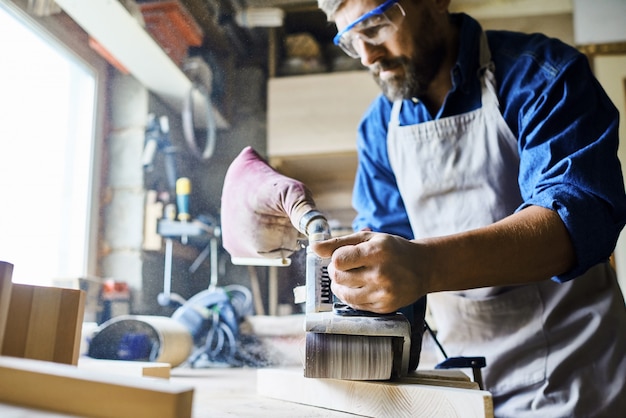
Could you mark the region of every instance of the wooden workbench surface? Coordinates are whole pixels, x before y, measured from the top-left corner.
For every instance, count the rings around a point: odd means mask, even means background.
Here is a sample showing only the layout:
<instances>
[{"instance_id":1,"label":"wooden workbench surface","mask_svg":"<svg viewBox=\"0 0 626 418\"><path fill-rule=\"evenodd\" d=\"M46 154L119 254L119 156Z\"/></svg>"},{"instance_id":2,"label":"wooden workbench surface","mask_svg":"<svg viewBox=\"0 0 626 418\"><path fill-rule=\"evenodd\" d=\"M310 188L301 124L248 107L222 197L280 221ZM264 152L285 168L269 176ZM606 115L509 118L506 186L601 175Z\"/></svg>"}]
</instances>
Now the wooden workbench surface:
<instances>
[{"instance_id":1,"label":"wooden workbench surface","mask_svg":"<svg viewBox=\"0 0 626 418\"><path fill-rule=\"evenodd\" d=\"M269 417L275 418L316 417L354 417L354 415L321 408L267 398L257 394L257 370L245 368L181 369L172 369L170 380L195 387L193 406L193 418L218 417Z\"/></svg>"},{"instance_id":2,"label":"wooden workbench surface","mask_svg":"<svg viewBox=\"0 0 626 418\"><path fill-rule=\"evenodd\" d=\"M221 368L199 369L175 368L171 370L169 381L177 386L194 388L192 411L192 418L217 417L265 417L269 416L273 418L288 417L347 417L362 416L343 412L350 409L339 408L332 410L310 405L315 405L309 402L297 403L280 399L293 399L273 396L269 397L258 395L257 385L265 381L276 382L276 387L291 388L295 384L288 379L281 384L282 378L280 373L276 375L280 381L268 379L259 380L259 370L248 368ZM2 404L0 404L0 416L4 418L58 418L71 416L45 411L35 411L31 409ZM337 394L329 393L320 396L348 396L351 392L345 393L339 388ZM284 375L293 380L292 373L298 373L298 370L284 369L288 373ZM145 377L143 379L161 379L163 378ZM261 392L272 392L272 390L261 390ZM272 372L263 368L262 372Z\"/></svg>"},{"instance_id":3,"label":"wooden workbench surface","mask_svg":"<svg viewBox=\"0 0 626 418\"><path fill-rule=\"evenodd\" d=\"M185 386L191 386L195 388L193 402L193 418L246 417L265 417L270 416L274 418L287 417L291 418L302 417L351 417L355 415L320 408L267 398L257 395L256 387L257 381L257 370L248 368L178 369L174 368L171 372L170 381ZM10 405L0 404L0 416L4 418L53 418L70 417L70 415L41 411Z\"/></svg>"}]
</instances>

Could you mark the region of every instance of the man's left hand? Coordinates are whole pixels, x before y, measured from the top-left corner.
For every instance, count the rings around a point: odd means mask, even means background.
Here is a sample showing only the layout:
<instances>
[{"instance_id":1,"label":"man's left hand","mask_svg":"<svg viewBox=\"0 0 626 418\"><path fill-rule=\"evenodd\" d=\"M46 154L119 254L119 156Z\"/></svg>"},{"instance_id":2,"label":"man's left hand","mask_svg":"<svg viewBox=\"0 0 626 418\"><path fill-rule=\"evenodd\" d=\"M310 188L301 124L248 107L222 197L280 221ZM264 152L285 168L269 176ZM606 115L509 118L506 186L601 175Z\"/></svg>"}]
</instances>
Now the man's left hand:
<instances>
[{"instance_id":1,"label":"man's left hand","mask_svg":"<svg viewBox=\"0 0 626 418\"><path fill-rule=\"evenodd\" d=\"M328 269L332 281L331 289L339 299L356 309L380 313L391 313L414 302L426 293L427 288L420 275L420 271L424 271L427 260L420 258L420 245L403 238L388 234L363 231L353 234L320 242L312 243L312 248L320 257L333 257Z\"/></svg>"}]
</instances>

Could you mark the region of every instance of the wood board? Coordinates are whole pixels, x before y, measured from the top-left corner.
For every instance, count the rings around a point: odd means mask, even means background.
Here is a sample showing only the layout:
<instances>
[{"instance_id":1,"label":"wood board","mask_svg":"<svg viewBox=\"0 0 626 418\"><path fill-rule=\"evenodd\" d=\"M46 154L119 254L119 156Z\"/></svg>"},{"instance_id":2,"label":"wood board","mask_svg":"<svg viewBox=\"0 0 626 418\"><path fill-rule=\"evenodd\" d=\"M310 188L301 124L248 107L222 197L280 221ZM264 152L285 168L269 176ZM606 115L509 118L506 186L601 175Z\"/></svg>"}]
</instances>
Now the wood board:
<instances>
[{"instance_id":1,"label":"wood board","mask_svg":"<svg viewBox=\"0 0 626 418\"><path fill-rule=\"evenodd\" d=\"M172 384L168 380L126 376L82 370L74 366L44 361L6 357L0 356L0 402L67 414L92 417L141 418L191 418L193 395L194 391L193 387Z\"/></svg>"},{"instance_id":2,"label":"wood board","mask_svg":"<svg viewBox=\"0 0 626 418\"><path fill-rule=\"evenodd\" d=\"M0 261L0 350L2 346L6 327L8 313L10 302L12 286L12 277L13 265L7 262Z\"/></svg>"},{"instance_id":3,"label":"wood board","mask_svg":"<svg viewBox=\"0 0 626 418\"><path fill-rule=\"evenodd\" d=\"M457 377L451 378L442 373L438 379L431 371L426 377L418 373L396 381L351 381L345 380L304 378L302 370L297 369L260 369L257 373L257 391L261 396L365 416L378 417L413 417L418 416L478 418L493 418L493 406L491 393L477 389L475 383Z\"/></svg>"},{"instance_id":4,"label":"wood board","mask_svg":"<svg viewBox=\"0 0 626 418\"><path fill-rule=\"evenodd\" d=\"M20 284L14 283L11 289L11 296L7 315L5 333L0 353L5 356L42 360L77 365L80 349L80 340L84 315L85 292L80 290Z\"/></svg>"},{"instance_id":5,"label":"wood board","mask_svg":"<svg viewBox=\"0 0 626 418\"><path fill-rule=\"evenodd\" d=\"M156 362L130 361L110 360L97 359L84 356L78 359L78 369L100 372L105 372L127 376L148 377L169 379L171 374L171 367L170 363Z\"/></svg>"}]
</instances>

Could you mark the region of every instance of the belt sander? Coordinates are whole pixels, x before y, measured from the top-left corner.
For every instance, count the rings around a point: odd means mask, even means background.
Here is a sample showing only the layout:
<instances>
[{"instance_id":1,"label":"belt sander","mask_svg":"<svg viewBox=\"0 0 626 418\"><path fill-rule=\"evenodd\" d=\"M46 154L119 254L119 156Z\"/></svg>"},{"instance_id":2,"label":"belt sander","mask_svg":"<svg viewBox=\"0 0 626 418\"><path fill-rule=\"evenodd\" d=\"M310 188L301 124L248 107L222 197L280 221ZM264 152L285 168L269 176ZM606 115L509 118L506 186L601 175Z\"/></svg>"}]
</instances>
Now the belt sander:
<instances>
[{"instance_id":1,"label":"belt sander","mask_svg":"<svg viewBox=\"0 0 626 418\"><path fill-rule=\"evenodd\" d=\"M309 244L306 256L306 296L305 329L306 333L304 375L313 378L331 378L349 380L385 380L406 375L409 369L411 336L411 326L405 316L400 313L382 315L353 309L337 299L331 290L331 282L327 269L330 259L322 259L311 250ZM308 213L301 221L300 230L306 232L309 243L330 238L330 231L325 217L316 211Z\"/></svg>"}]
</instances>

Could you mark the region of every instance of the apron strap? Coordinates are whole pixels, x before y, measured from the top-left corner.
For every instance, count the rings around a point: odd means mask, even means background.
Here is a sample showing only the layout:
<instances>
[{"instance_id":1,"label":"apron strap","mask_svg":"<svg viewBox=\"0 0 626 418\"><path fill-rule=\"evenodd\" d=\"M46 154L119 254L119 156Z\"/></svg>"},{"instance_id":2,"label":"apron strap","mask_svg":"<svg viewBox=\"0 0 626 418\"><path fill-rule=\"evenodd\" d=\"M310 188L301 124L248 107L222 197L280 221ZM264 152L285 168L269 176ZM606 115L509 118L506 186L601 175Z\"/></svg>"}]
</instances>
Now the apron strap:
<instances>
[{"instance_id":1,"label":"apron strap","mask_svg":"<svg viewBox=\"0 0 626 418\"><path fill-rule=\"evenodd\" d=\"M494 105L499 109L499 101L496 89L496 82L494 73L495 69L494 63L491 59L491 55L490 50L485 32L483 30L480 35L479 62L480 63L479 70L479 77L481 81L482 95L482 105Z\"/></svg>"},{"instance_id":2,"label":"apron strap","mask_svg":"<svg viewBox=\"0 0 626 418\"><path fill-rule=\"evenodd\" d=\"M389 127L393 126L394 127L400 126L399 117L400 112L402 107L402 100L398 100L393 103L393 104L389 122L388 125Z\"/></svg>"}]
</instances>

